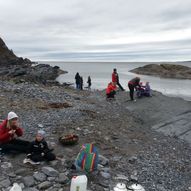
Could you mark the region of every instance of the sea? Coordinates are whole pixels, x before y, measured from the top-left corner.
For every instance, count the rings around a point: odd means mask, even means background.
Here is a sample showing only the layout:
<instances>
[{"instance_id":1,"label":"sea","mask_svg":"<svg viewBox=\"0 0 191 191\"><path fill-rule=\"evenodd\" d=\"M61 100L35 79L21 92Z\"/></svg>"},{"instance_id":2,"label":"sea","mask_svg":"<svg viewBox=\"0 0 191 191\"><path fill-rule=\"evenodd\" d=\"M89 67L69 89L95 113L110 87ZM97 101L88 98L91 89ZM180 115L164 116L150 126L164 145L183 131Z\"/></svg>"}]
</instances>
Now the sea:
<instances>
[{"instance_id":1,"label":"sea","mask_svg":"<svg viewBox=\"0 0 191 191\"><path fill-rule=\"evenodd\" d=\"M111 81L111 75L114 67L116 68L119 75L119 79L122 86L128 91L128 81L137 76L141 77L141 82L146 83L144 82L149 82L152 89L160 92L165 95L172 97L179 97L189 101L191 101L191 80L175 79L162 78L158 77L142 75L138 75L130 72L129 71L135 68L143 66L150 63L146 62L64 62L44 61L38 63L46 63L52 66L59 66L63 70L69 73L60 75L57 79L60 83L71 83L75 87L75 75L78 71L83 78L85 88L87 85L87 79L89 75L92 80L92 91L97 90L102 90L106 88L108 83ZM178 64L187 66L191 67L191 62L181 62L179 63L171 63L174 64Z\"/></svg>"}]
</instances>

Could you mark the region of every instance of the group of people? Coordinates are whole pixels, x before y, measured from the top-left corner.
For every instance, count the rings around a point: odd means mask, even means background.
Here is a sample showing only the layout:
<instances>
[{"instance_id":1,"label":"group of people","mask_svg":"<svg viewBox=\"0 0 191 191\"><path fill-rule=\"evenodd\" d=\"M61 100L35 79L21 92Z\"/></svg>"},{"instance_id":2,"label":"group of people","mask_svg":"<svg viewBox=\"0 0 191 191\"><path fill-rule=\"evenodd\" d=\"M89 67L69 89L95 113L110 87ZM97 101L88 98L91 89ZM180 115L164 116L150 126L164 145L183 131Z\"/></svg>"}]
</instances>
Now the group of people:
<instances>
[{"instance_id":1,"label":"group of people","mask_svg":"<svg viewBox=\"0 0 191 191\"><path fill-rule=\"evenodd\" d=\"M38 130L35 137L34 141L28 142L30 141L25 140L17 139L17 137L21 137L23 134L23 129L20 127L18 118L17 114L13 112L9 112L7 118L0 125L0 144L1 154L12 153L12 152L17 153L26 153L26 157L23 162L25 163L38 164L42 161L46 160L47 161L51 161L59 158L56 156L48 146L47 142L45 140L45 131L43 130Z\"/></svg>"},{"instance_id":2,"label":"group of people","mask_svg":"<svg viewBox=\"0 0 191 191\"><path fill-rule=\"evenodd\" d=\"M83 77L81 76L80 75L78 71L75 76L76 89L83 90ZM88 87L86 88L91 89L91 85L92 85L91 81L91 77L89 75L88 77L88 81L87 79Z\"/></svg>"},{"instance_id":3,"label":"group of people","mask_svg":"<svg viewBox=\"0 0 191 191\"><path fill-rule=\"evenodd\" d=\"M151 89L149 83L150 82L146 82L146 83L144 86L142 82L140 82L140 77L136 77L132 79L128 82L129 93L131 102L132 101L137 101L134 98L134 92L136 89L137 95L137 97L141 98L139 97L145 96L150 97L151 95ZM113 69L112 78L112 82L109 83L106 89L106 97L110 99L111 97L111 99L115 98L116 91L117 89L117 85L123 92L124 90L124 89L121 85L119 81L119 76L116 68Z\"/></svg>"}]
</instances>

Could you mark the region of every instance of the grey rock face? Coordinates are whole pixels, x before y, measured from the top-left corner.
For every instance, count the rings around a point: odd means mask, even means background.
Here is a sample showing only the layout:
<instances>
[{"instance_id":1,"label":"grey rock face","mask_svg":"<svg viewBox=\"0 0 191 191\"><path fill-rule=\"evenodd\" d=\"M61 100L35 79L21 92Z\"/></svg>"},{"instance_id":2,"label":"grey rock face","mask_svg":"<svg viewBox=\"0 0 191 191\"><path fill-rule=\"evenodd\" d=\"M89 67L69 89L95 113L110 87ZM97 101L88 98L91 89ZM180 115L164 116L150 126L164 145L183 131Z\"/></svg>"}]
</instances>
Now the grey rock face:
<instances>
[{"instance_id":1,"label":"grey rock face","mask_svg":"<svg viewBox=\"0 0 191 191\"><path fill-rule=\"evenodd\" d=\"M43 190L43 189L47 189L52 186L52 183L48 181L44 181L46 182L43 182L38 185L38 189Z\"/></svg>"},{"instance_id":2,"label":"grey rock face","mask_svg":"<svg viewBox=\"0 0 191 191\"><path fill-rule=\"evenodd\" d=\"M45 181L47 177L46 176L44 173L36 172L38 173L34 173L33 176L35 179L36 180L41 182Z\"/></svg>"},{"instance_id":3,"label":"grey rock face","mask_svg":"<svg viewBox=\"0 0 191 191\"><path fill-rule=\"evenodd\" d=\"M35 182L34 177L32 176L27 176L23 178L23 183L26 185L24 186L30 187L34 186Z\"/></svg>"},{"instance_id":4,"label":"grey rock face","mask_svg":"<svg viewBox=\"0 0 191 191\"><path fill-rule=\"evenodd\" d=\"M53 177L55 177L59 175L59 172L53 168L51 167L43 167L42 170L42 172L48 176Z\"/></svg>"}]
</instances>

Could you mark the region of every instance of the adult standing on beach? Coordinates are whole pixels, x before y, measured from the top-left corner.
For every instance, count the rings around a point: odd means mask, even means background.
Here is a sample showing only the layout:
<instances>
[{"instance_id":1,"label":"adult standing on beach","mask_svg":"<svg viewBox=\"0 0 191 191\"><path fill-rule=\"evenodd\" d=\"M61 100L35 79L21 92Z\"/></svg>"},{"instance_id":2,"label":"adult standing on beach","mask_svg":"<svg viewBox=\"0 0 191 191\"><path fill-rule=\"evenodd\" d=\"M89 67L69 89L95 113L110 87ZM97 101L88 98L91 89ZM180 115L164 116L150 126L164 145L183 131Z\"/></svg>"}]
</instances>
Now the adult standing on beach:
<instances>
[{"instance_id":1,"label":"adult standing on beach","mask_svg":"<svg viewBox=\"0 0 191 191\"><path fill-rule=\"evenodd\" d=\"M131 101L136 101L134 98L134 91L135 87L139 86L140 88L140 78L138 77L136 77L132 79L128 82L128 86L130 91L130 97Z\"/></svg>"},{"instance_id":2,"label":"adult standing on beach","mask_svg":"<svg viewBox=\"0 0 191 191\"><path fill-rule=\"evenodd\" d=\"M20 127L18 122L18 118L17 114L13 112L9 112L8 115L7 119L4 120L0 126L0 148L1 148L3 153L4 153L12 151L16 151L20 153L26 153L28 150L30 143L31 142L23 140L17 139L16 138L16 137L20 137L23 135L23 131Z\"/></svg>"},{"instance_id":3,"label":"adult standing on beach","mask_svg":"<svg viewBox=\"0 0 191 191\"><path fill-rule=\"evenodd\" d=\"M84 77L80 76L80 89L83 90L83 78Z\"/></svg>"},{"instance_id":4,"label":"adult standing on beach","mask_svg":"<svg viewBox=\"0 0 191 191\"><path fill-rule=\"evenodd\" d=\"M80 89L80 76L78 72L77 72L75 76L76 85L76 89Z\"/></svg>"},{"instance_id":5,"label":"adult standing on beach","mask_svg":"<svg viewBox=\"0 0 191 191\"><path fill-rule=\"evenodd\" d=\"M88 76L88 80L87 81L88 85L88 89L91 89L91 78L92 77Z\"/></svg>"},{"instance_id":6,"label":"adult standing on beach","mask_svg":"<svg viewBox=\"0 0 191 191\"><path fill-rule=\"evenodd\" d=\"M123 92L124 90L124 89L121 85L119 81L119 76L117 72L117 69L115 68L113 69L112 78L112 82L116 83Z\"/></svg>"}]
</instances>

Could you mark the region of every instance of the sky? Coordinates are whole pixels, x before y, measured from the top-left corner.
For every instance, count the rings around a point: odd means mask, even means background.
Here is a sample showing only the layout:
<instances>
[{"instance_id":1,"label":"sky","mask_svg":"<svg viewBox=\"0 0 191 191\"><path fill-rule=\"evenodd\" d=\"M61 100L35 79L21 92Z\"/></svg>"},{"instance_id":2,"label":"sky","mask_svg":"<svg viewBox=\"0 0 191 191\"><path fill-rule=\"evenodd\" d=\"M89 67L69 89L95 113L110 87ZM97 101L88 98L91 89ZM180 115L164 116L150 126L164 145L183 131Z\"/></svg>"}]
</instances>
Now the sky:
<instances>
[{"instance_id":1,"label":"sky","mask_svg":"<svg viewBox=\"0 0 191 191\"><path fill-rule=\"evenodd\" d=\"M191 0L0 0L0 36L13 51L19 56L26 57L34 61L95 61L174 61L191 60Z\"/></svg>"}]
</instances>

